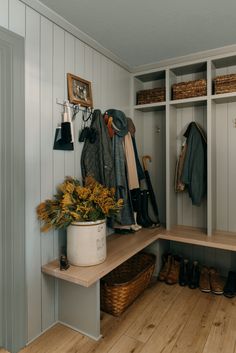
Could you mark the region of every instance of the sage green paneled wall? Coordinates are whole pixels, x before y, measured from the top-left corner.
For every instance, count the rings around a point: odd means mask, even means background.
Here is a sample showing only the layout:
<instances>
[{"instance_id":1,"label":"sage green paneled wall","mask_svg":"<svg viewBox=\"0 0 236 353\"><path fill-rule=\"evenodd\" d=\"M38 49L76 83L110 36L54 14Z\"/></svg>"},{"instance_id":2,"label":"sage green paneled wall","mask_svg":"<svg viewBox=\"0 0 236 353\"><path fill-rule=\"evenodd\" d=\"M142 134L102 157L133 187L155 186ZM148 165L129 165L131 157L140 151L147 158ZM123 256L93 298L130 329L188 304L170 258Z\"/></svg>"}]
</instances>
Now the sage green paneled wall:
<instances>
[{"instance_id":1,"label":"sage green paneled wall","mask_svg":"<svg viewBox=\"0 0 236 353\"><path fill-rule=\"evenodd\" d=\"M58 183L67 175L80 176L80 156L83 145L76 143L74 152L52 151L55 128L61 119L61 106L56 104L56 98L63 99L67 98L66 73L70 72L92 81L93 98L95 107L103 110L113 107L129 112L130 96L130 74L125 70L42 16L18 0L0 0L0 25L25 37L25 61L26 125L25 138L26 160L26 261L27 283L28 319L28 341L33 339L57 320L57 294L55 280L41 275L41 265L56 257L60 250L60 242L57 232L50 232L46 234L41 234L35 214L35 208L40 201L52 196ZM78 139L78 131L81 125L81 114L75 121L75 138Z\"/></svg>"}]
</instances>

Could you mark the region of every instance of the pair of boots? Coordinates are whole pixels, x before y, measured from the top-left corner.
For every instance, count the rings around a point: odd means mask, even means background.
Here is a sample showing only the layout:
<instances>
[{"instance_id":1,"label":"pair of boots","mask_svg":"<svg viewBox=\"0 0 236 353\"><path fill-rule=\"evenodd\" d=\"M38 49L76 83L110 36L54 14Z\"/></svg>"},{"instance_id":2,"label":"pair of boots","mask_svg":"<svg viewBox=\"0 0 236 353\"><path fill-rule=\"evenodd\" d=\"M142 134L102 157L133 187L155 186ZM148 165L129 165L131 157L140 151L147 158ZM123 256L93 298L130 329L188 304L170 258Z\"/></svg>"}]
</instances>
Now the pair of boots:
<instances>
[{"instance_id":1,"label":"pair of boots","mask_svg":"<svg viewBox=\"0 0 236 353\"><path fill-rule=\"evenodd\" d=\"M191 267L190 263L188 259L182 259L181 262L180 268L179 283L181 286L185 286L187 285L190 287L188 288L194 289L198 287L199 286L199 282L200 272L198 261L193 261L192 265Z\"/></svg>"},{"instance_id":2,"label":"pair of boots","mask_svg":"<svg viewBox=\"0 0 236 353\"><path fill-rule=\"evenodd\" d=\"M200 277L199 285L199 289L203 292L207 293L211 292L215 294L223 294L224 290L224 282L218 271L214 268L208 268L207 266L203 266L201 270Z\"/></svg>"},{"instance_id":3,"label":"pair of boots","mask_svg":"<svg viewBox=\"0 0 236 353\"><path fill-rule=\"evenodd\" d=\"M173 256L172 254L168 253L166 254L164 254L162 258L163 262L163 265L158 277L159 281L161 281L171 285L178 283L179 279L180 267L180 260L179 256Z\"/></svg>"},{"instance_id":4,"label":"pair of boots","mask_svg":"<svg viewBox=\"0 0 236 353\"><path fill-rule=\"evenodd\" d=\"M147 190L133 189L135 190L131 190L131 195L134 212L136 212L137 216L137 224L145 228L156 227L160 226L160 223L156 223L152 221L150 217L149 218L148 209L149 193Z\"/></svg>"}]
</instances>

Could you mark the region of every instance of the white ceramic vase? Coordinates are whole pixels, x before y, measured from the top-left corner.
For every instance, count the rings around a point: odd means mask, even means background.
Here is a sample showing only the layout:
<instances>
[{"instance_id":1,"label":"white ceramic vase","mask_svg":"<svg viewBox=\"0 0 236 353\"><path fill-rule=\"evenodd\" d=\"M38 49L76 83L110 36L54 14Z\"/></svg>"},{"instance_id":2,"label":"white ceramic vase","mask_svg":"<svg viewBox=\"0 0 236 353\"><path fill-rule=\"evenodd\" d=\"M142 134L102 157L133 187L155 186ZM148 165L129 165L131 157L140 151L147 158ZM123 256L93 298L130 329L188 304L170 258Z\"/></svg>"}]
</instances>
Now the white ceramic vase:
<instances>
[{"instance_id":1,"label":"white ceramic vase","mask_svg":"<svg viewBox=\"0 0 236 353\"><path fill-rule=\"evenodd\" d=\"M106 220L100 220L95 222L73 222L67 229L67 256L70 264L78 266L90 266L99 264L106 260Z\"/></svg>"}]
</instances>

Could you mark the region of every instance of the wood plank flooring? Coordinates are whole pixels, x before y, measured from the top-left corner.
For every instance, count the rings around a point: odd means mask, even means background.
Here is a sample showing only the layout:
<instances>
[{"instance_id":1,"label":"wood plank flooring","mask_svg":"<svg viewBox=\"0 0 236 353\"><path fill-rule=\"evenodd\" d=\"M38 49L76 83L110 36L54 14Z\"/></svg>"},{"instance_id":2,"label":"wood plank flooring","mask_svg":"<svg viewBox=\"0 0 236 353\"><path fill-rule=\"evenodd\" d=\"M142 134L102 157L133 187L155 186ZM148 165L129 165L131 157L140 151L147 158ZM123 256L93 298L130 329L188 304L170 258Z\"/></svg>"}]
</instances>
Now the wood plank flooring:
<instances>
[{"instance_id":1,"label":"wood plank flooring","mask_svg":"<svg viewBox=\"0 0 236 353\"><path fill-rule=\"evenodd\" d=\"M101 314L101 322L103 337L100 341L96 342L60 324L56 325L19 353L221 353L236 353L236 298L228 299L223 296L218 296L202 293L198 290L193 290L177 286L168 286L162 283L154 282L119 319L104 313ZM0 349L0 353L5 352Z\"/></svg>"}]
</instances>

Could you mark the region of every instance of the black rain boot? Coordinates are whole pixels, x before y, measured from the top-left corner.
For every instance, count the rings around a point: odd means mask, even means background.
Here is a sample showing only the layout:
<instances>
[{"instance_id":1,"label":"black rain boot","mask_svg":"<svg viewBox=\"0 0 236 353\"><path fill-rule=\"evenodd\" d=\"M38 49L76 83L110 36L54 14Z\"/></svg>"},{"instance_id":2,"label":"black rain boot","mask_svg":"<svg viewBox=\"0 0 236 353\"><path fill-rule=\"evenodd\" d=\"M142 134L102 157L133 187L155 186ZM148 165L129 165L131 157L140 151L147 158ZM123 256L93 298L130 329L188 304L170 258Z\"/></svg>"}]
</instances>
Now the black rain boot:
<instances>
[{"instance_id":1,"label":"black rain boot","mask_svg":"<svg viewBox=\"0 0 236 353\"><path fill-rule=\"evenodd\" d=\"M183 259L181 260L180 269L179 282L180 286L186 286L188 284L189 280L189 260L187 259Z\"/></svg>"},{"instance_id":2,"label":"black rain boot","mask_svg":"<svg viewBox=\"0 0 236 353\"><path fill-rule=\"evenodd\" d=\"M229 271L226 283L224 287L224 296L229 297L227 298L232 298L236 296L236 272L234 271Z\"/></svg>"},{"instance_id":3,"label":"black rain boot","mask_svg":"<svg viewBox=\"0 0 236 353\"><path fill-rule=\"evenodd\" d=\"M155 225L155 224L150 218L148 214L148 208L149 192L146 190L142 190L141 193L141 206L142 216L149 228L150 227L154 227Z\"/></svg>"},{"instance_id":4,"label":"black rain boot","mask_svg":"<svg viewBox=\"0 0 236 353\"><path fill-rule=\"evenodd\" d=\"M192 266L189 282L189 288L194 289L195 289L199 286L200 272L198 261L194 261Z\"/></svg>"},{"instance_id":5,"label":"black rain boot","mask_svg":"<svg viewBox=\"0 0 236 353\"><path fill-rule=\"evenodd\" d=\"M142 208L142 203L141 190L139 189L133 189L135 190L131 190L131 195L133 207L134 210L137 214L137 224L145 228L146 228L150 227L150 223L146 221L147 220L143 217Z\"/></svg>"}]
</instances>

